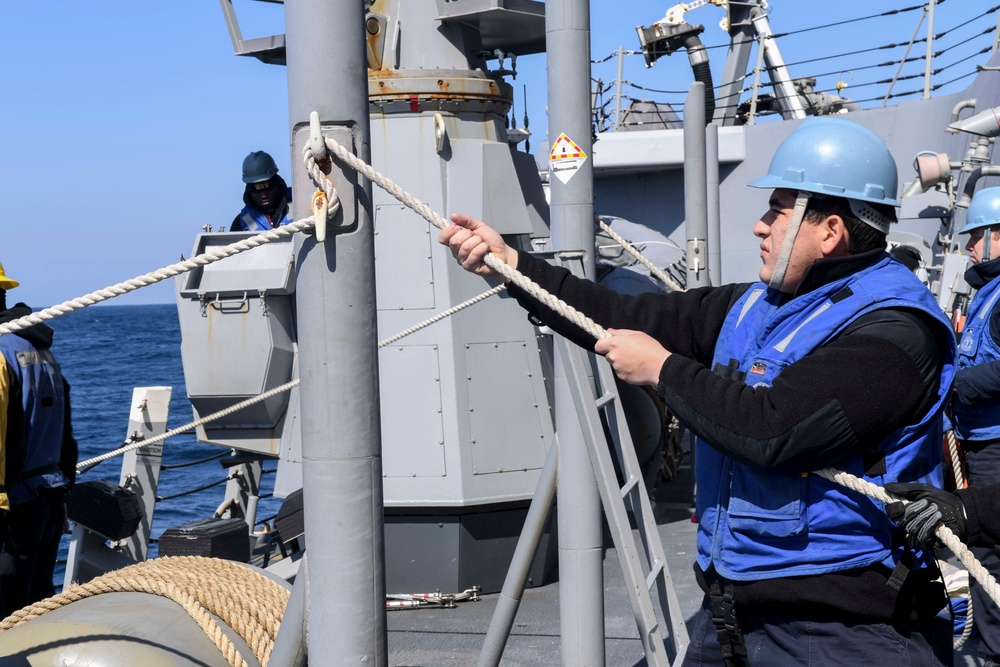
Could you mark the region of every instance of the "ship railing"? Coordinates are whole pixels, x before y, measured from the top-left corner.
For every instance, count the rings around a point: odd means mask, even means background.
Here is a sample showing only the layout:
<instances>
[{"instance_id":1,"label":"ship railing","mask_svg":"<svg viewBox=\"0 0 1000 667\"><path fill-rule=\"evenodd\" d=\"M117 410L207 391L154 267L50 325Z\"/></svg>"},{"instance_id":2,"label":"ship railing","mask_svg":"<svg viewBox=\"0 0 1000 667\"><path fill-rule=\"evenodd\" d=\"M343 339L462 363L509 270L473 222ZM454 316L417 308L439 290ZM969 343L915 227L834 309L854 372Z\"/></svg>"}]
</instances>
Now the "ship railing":
<instances>
[{"instance_id":1,"label":"ship railing","mask_svg":"<svg viewBox=\"0 0 1000 667\"><path fill-rule=\"evenodd\" d=\"M980 65L942 81L946 71L993 51L996 31L995 7L989 7L969 18L943 30L936 29L933 22L933 3L926 3L773 34L770 39L783 40L807 33L919 11L920 15L912 34L905 39L849 51L834 48L830 54L820 54L785 64L788 69L823 62L840 61L821 73L809 73L808 79L830 82L817 86L816 90L829 90L838 97L846 89L855 90L877 88L878 92L842 102L863 106L885 106L892 100L921 96L926 99L933 93L974 75L984 68ZM687 90L671 90L630 81L625 75L625 61L632 56L643 56L643 51L620 47L605 56L591 60L592 66L617 66L617 75L595 78L592 109L595 132L616 131L634 125L666 127L658 117L650 120L630 120L630 106L634 103L656 104L665 109L679 109ZM750 104L738 100L750 92L753 98L767 99L769 104L783 108L789 95L776 90L771 93L760 92L760 88L775 88L773 83L759 80L759 76L770 72L770 68L757 65L733 81L714 86L717 92L732 85L747 82L735 95L717 101L717 109L729 116L740 111L744 122L754 122L746 114ZM754 116L761 117L781 113L773 108L763 109L759 104ZM939 66L940 58L957 50L963 50L967 55L956 54L951 62ZM896 92L896 84L905 81L919 81L920 85ZM902 55L870 62L874 57L903 48ZM903 67L922 62L924 66L914 73L902 74ZM731 48L729 43L705 45L706 52ZM853 80L863 72L873 73L870 80ZM842 61L849 57L864 58L865 62L851 63ZM971 54L967 49L978 42L983 46ZM796 90L795 97L810 96L807 92ZM924 53L917 53L913 48L924 44ZM630 95L625 89L640 91L639 95ZM651 99L650 93L667 98ZM925 35L919 36L926 21Z\"/></svg>"}]
</instances>

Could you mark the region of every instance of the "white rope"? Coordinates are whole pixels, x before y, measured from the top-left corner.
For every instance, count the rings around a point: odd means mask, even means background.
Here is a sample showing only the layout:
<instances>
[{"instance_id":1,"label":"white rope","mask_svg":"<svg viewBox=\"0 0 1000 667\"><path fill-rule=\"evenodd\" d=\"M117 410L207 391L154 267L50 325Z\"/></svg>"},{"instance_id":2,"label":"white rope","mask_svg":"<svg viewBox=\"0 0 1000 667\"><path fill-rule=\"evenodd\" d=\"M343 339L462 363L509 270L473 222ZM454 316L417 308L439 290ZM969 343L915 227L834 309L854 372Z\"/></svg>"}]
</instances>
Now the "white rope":
<instances>
[{"instance_id":1,"label":"white rope","mask_svg":"<svg viewBox=\"0 0 1000 667\"><path fill-rule=\"evenodd\" d=\"M226 408L154 437L134 442L77 464L77 471L142 447L160 443L171 437L178 435L262 401L297 386L301 380L296 379ZM378 343L379 349L387 345L454 314L503 290L506 286L500 285L383 340Z\"/></svg>"},{"instance_id":2,"label":"white rope","mask_svg":"<svg viewBox=\"0 0 1000 667\"><path fill-rule=\"evenodd\" d=\"M948 430L945 435L948 447L949 456L952 467L956 488L961 489L966 487L962 468L960 455L958 447L958 441L953 430Z\"/></svg>"},{"instance_id":3,"label":"white rope","mask_svg":"<svg viewBox=\"0 0 1000 667\"><path fill-rule=\"evenodd\" d=\"M482 260L486 265L556 312L596 338L608 337L607 331L578 311L555 297L489 252ZM426 204L415 198L389 179L355 156L330 138L326 138L327 148L339 159L376 184L439 229L446 227L449 223ZM942 524L938 526L936 533L939 538L954 553L981 584L993 600L1000 606L1000 590L995 579L972 555L952 531ZM882 488L847 473L830 469L824 469L813 473L885 502L895 502ZM799 196L796 203L796 212L799 218L807 200L805 196ZM304 155L312 154L308 146L304 148Z\"/></svg>"},{"instance_id":4,"label":"white rope","mask_svg":"<svg viewBox=\"0 0 1000 667\"><path fill-rule=\"evenodd\" d=\"M554 296L489 252L483 259L483 263L533 297L597 339L608 337L608 332L584 314ZM439 229L447 227L450 223L424 203L414 197L359 158L330 138L326 138L326 146L337 158L380 187ZM308 144L304 149L304 154L311 153Z\"/></svg>"},{"instance_id":5,"label":"white rope","mask_svg":"<svg viewBox=\"0 0 1000 667\"><path fill-rule=\"evenodd\" d=\"M596 338L603 338L609 335L607 331L577 310L554 296L489 252L482 260L486 265L539 301ZM449 223L426 204L417 199L333 140L326 137L326 146L337 158L380 187L439 229L444 229ZM950 529L941 523L936 530L936 534L955 554L981 584L993 600L1000 606L1000 590L995 579L972 555ZM885 502L895 501L882 488L847 473L830 469L825 469L813 473ZM808 197L801 194L796 200L795 222L800 222ZM788 252L783 248L778 260L783 275ZM318 181L326 178L316 167L314 176ZM311 151L307 145L304 149L304 156L307 161L311 158ZM623 239L614 239L627 247ZM789 239L785 238L785 246L790 246Z\"/></svg>"},{"instance_id":6,"label":"white rope","mask_svg":"<svg viewBox=\"0 0 1000 667\"><path fill-rule=\"evenodd\" d=\"M436 315L428 319L379 342L377 347L381 348L399 339L409 335L478 302L496 294L503 290L506 286L501 284L481 294Z\"/></svg>"},{"instance_id":7,"label":"white rope","mask_svg":"<svg viewBox=\"0 0 1000 667\"><path fill-rule=\"evenodd\" d=\"M967 605L966 618L962 633L960 637L953 640L953 649L956 650L961 649L967 642L971 635L974 624L973 602L970 590L967 600Z\"/></svg>"},{"instance_id":8,"label":"white rope","mask_svg":"<svg viewBox=\"0 0 1000 667\"><path fill-rule=\"evenodd\" d=\"M941 523L935 530L936 535L959 559L995 603L1000 605L1000 588L991 573L978 561L961 541L948 527ZM900 500L892 497L881 487L848 473L829 468L825 468L811 473L886 503L896 502Z\"/></svg>"},{"instance_id":9,"label":"white rope","mask_svg":"<svg viewBox=\"0 0 1000 667\"><path fill-rule=\"evenodd\" d=\"M605 232L614 240L621 245L623 249L634 257L654 275L658 279L674 291L684 292L686 290L659 268L651 262L637 249L602 220L599 217L597 220L600 227Z\"/></svg>"},{"instance_id":10,"label":"white rope","mask_svg":"<svg viewBox=\"0 0 1000 667\"><path fill-rule=\"evenodd\" d=\"M57 317L133 291L259 246L313 228L314 224L312 216L310 216L208 252L157 270L62 303L0 325L0 335L16 332ZM339 208L339 201L330 205L331 214Z\"/></svg>"},{"instance_id":11,"label":"white rope","mask_svg":"<svg viewBox=\"0 0 1000 667\"><path fill-rule=\"evenodd\" d=\"M274 388L254 397L242 401L220 411L211 414L174 429L148 439L140 440L77 464L77 470L82 469L139 448L160 443L169 438L193 429L204 424L228 415L290 389L299 384L299 379L295 379L289 382Z\"/></svg>"}]
</instances>

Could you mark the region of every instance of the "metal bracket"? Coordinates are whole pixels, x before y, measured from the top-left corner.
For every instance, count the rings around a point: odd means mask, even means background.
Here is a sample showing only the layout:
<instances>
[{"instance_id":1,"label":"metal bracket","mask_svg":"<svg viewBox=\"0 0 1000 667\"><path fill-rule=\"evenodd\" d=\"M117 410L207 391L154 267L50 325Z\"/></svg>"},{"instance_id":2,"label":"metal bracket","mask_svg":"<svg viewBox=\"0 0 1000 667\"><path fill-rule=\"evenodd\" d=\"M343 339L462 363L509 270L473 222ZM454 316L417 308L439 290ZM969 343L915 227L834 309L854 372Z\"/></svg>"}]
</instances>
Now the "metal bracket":
<instances>
[{"instance_id":1,"label":"metal bracket","mask_svg":"<svg viewBox=\"0 0 1000 667\"><path fill-rule=\"evenodd\" d=\"M434 121L435 147L436 151L439 155L443 153L448 145L448 136L443 115L439 112L435 112L433 117Z\"/></svg>"},{"instance_id":2,"label":"metal bracket","mask_svg":"<svg viewBox=\"0 0 1000 667\"><path fill-rule=\"evenodd\" d=\"M357 190L358 176L351 168L341 169L332 163L328 176L334 185L340 208L335 218L327 221L326 230L327 234L353 230L357 222ZM317 128L316 123L299 123L292 129L292 156L301 156L305 148L317 134L325 140L330 139L347 148L357 156L359 143L355 135L355 127L328 121L320 121ZM310 214L307 210L313 197L315 185L309 177L293 179L293 201L296 207L295 218L299 219ZM317 223L317 240L319 232L320 225Z\"/></svg>"},{"instance_id":3,"label":"metal bracket","mask_svg":"<svg viewBox=\"0 0 1000 667\"><path fill-rule=\"evenodd\" d=\"M232 2L232 0L220 0L221 6L233 46L234 54L242 56L252 56L264 63L286 65L285 35L281 34L249 39L243 38ZM273 3L276 0L265 0Z\"/></svg>"},{"instance_id":4,"label":"metal bracket","mask_svg":"<svg viewBox=\"0 0 1000 667\"><path fill-rule=\"evenodd\" d=\"M261 289L258 292L260 310L263 317L268 317L269 311L266 299L266 290Z\"/></svg>"},{"instance_id":5,"label":"metal bracket","mask_svg":"<svg viewBox=\"0 0 1000 667\"><path fill-rule=\"evenodd\" d=\"M705 240L701 239L692 239L687 242L687 250L686 255L688 272L697 278L702 270L707 269L707 244Z\"/></svg>"},{"instance_id":6,"label":"metal bracket","mask_svg":"<svg viewBox=\"0 0 1000 667\"><path fill-rule=\"evenodd\" d=\"M248 293L244 292L242 297L238 299L223 300L220 295L216 295L215 299L210 302L212 308L222 313L245 313L249 312L249 302Z\"/></svg>"}]
</instances>

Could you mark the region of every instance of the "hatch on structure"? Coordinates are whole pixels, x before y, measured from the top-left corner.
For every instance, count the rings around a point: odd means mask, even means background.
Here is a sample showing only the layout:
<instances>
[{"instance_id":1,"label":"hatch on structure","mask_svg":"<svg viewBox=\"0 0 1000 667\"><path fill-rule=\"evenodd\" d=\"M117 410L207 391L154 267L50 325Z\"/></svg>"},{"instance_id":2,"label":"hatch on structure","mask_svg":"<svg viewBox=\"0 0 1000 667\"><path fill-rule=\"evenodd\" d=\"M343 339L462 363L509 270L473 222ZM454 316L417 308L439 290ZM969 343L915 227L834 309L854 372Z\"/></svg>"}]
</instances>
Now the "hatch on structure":
<instances>
[{"instance_id":1,"label":"hatch on structure","mask_svg":"<svg viewBox=\"0 0 1000 667\"><path fill-rule=\"evenodd\" d=\"M202 418L286 383L293 379L296 350L294 324L294 253L292 239L288 238L263 245L189 272L176 279L178 313L182 337L181 349L187 392L196 416ZM210 422L198 429L199 440L271 455L278 455L287 418L291 392L281 392L272 397ZM254 235L250 233L209 233L198 235L193 251L195 255L213 251Z\"/></svg>"}]
</instances>

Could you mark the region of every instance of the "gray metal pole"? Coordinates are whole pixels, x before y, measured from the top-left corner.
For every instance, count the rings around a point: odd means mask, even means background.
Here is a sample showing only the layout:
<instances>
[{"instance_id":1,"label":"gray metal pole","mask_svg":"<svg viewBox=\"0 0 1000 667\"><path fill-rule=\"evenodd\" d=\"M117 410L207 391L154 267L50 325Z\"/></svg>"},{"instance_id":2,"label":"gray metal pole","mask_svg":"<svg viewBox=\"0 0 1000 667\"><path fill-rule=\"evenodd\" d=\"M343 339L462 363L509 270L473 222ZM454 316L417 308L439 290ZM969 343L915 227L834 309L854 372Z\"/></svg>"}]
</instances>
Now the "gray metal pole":
<instances>
[{"instance_id":1,"label":"gray metal pole","mask_svg":"<svg viewBox=\"0 0 1000 667\"><path fill-rule=\"evenodd\" d=\"M703 82L693 82L685 99L683 124L684 160L684 196L685 226L687 242L687 288L709 286L708 253L707 245L708 223L706 209L707 176L706 167L706 139L704 86Z\"/></svg>"},{"instance_id":2,"label":"gray metal pole","mask_svg":"<svg viewBox=\"0 0 1000 667\"><path fill-rule=\"evenodd\" d=\"M305 604L307 593L307 556L303 554L297 575L285 609L269 660L269 664L285 667L302 667L305 662Z\"/></svg>"},{"instance_id":3,"label":"gray metal pole","mask_svg":"<svg viewBox=\"0 0 1000 667\"><path fill-rule=\"evenodd\" d=\"M602 511L596 480L586 448L562 361L557 356L554 367L555 420L560 450L557 497L560 593L561 657L563 665L575 667L582 665L603 667L605 654L603 582ZM587 157L579 161L550 160L550 208L552 241L556 250L583 253L584 274L592 279L595 275L592 151L590 115L590 13L588 0L550 0L545 6L547 67L548 136L554 147L558 138L565 134Z\"/></svg>"},{"instance_id":4,"label":"gray metal pole","mask_svg":"<svg viewBox=\"0 0 1000 667\"><path fill-rule=\"evenodd\" d=\"M729 7L729 17L731 41L721 79L722 83L717 89L714 119L724 125L734 125L738 108L745 83L745 75L753 43L756 37L755 30L750 19L750 12L758 3L732 3ZM753 95L756 99L757 90L755 86Z\"/></svg>"},{"instance_id":5,"label":"gray metal pole","mask_svg":"<svg viewBox=\"0 0 1000 667\"><path fill-rule=\"evenodd\" d=\"M325 243L317 244L313 235L298 241L296 288L301 400L305 532L308 536L307 654L326 665L387 665L381 448L378 381L374 246L370 183L362 182L352 187L337 186L346 209L337 229L329 229ZM370 144L364 3L298 0L285 4L289 114L295 146L315 110L328 133L353 145L359 157L370 163ZM312 189L299 153L292 149L296 220L310 214L308 196ZM330 177L356 183L353 172L334 163Z\"/></svg>"},{"instance_id":6,"label":"gray metal pole","mask_svg":"<svg viewBox=\"0 0 1000 667\"><path fill-rule=\"evenodd\" d=\"M768 15L763 9L753 9L751 16L753 24L760 38L760 47L768 67L768 71L785 118L805 118L806 114L799 96L795 89L784 62L770 26Z\"/></svg>"},{"instance_id":7,"label":"gray metal pole","mask_svg":"<svg viewBox=\"0 0 1000 667\"><path fill-rule=\"evenodd\" d=\"M934 23L936 0L929 0L927 7L928 18L928 22L926 46L925 69L923 99L930 99L931 93L931 81L933 52L934 32Z\"/></svg>"},{"instance_id":8,"label":"gray metal pole","mask_svg":"<svg viewBox=\"0 0 1000 667\"><path fill-rule=\"evenodd\" d=\"M524 591L525 583L551 510L556 490L558 459L558 445L553 443L549 451L531 502L517 545L492 617L478 662L478 667L498 667Z\"/></svg>"},{"instance_id":9,"label":"gray metal pole","mask_svg":"<svg viewBox=\"0 0 1000 667\"><path fill-rule=\"evenodd\" d=\"M706 206L709 267L709 277L711 285L718 286L722 284L721 269L721 216L719 192L719 125L711 123L705 127L706 145Z\"/></svg>"}]
</instances>

